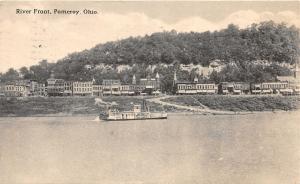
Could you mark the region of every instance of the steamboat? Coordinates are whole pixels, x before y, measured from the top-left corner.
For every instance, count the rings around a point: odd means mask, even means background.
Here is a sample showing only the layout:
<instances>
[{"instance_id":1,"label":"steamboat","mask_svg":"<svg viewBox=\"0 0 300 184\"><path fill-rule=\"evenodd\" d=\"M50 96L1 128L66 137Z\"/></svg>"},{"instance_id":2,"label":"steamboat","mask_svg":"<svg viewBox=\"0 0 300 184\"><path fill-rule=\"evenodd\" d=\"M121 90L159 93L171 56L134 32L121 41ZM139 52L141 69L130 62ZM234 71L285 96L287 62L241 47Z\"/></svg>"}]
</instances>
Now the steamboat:
<instances>
[{"instance_id":1,"label":"steamboat","mask_svg":"<svg viewBox=\"0 0 300 184\"><path fill-rule=\"evenodd\" d=\"M145 100L144 100L142 104L134 105L132 105L132 110L128 111L119 111L116 107L112 106L107 109L107 111L99 115L100 119L108 121L119 121L134 120L138 120L157 119L167 119L167 113L163 111L161 112L151 112L148 107Z\"/></svg>"}]
</instances>

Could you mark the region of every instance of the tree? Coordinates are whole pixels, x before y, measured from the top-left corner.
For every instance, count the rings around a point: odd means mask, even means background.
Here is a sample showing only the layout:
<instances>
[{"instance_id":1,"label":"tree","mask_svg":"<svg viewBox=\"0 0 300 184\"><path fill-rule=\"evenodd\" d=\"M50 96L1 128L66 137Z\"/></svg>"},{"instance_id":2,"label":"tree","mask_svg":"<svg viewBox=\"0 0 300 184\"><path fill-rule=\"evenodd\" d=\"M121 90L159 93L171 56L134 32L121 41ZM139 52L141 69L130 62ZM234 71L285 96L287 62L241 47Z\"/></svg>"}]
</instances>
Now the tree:
<instances>
[{"instance_id":1,"label":"tree","mask_svg":"<svg viewBox=\"0 0 300 184\"><path fill-rule=\"evenodd\" d=\"M25 67L21 67L19 70L20 73L24 80L25 79L30 79L32 77L30 72L28 68L24 66Z\"/></svg>"},{"instance_id":2,"label":"tree","mask_svg":"<svg viewBox=\"0 0 300 184\"><path fill-rule=\"evenodd\" d=\"M1 77L4 82L7 81L12 81L16 80L20 78L19 75L18 71L14 70L16 69L10 68L9 68L7 72L2 75L2 77Z\"/></svg>"},{"instance_id":3,"label":"tree","mask_svg":"<svg viewBox=\"0 0 300 184\"><path fill-rule=\"evenodd\" d=\"M209 79L209 80L215 83L218 83L223 81L220 75L215 71L214 71L210 74Z\"/></svg>"},{"instance_id":4,"label":"tree","mask_svg":"<svg viewBox=\"0 0 300 184\"><path fill-rule=\"evenodd\" d=\"M161 55L161 59L160 59L162 63L170 64L173 63L174 59L175 61L175 57L173 53L174 52L163 51Z\"/></svg>"},{"instance_id":5,"label":"tree","mask_svg":"<svg viewBox=\"0 0 300 184\"><path fill-rule=\"evenodd\" d=\"M45 81L49 78L54 67L55 66L59 66L60 64L60 62L56 63L57 64L48 63L47 60L43 60L37 65L30 66L29 70L30 72L30 78L39 82L47 82Z\"/></svg>"}]
</instances>

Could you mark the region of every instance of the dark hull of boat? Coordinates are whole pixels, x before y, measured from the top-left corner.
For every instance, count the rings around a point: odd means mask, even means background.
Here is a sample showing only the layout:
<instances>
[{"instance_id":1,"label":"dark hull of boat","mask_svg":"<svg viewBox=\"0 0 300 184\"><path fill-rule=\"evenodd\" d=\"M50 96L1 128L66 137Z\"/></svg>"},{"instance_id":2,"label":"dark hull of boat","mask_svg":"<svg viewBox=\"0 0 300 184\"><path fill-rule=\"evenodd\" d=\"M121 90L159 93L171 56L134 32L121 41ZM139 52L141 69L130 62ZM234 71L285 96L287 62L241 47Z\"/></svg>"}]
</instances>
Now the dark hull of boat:
<instances>
[{"instance_id":1,"label":"dark hull of boat","mask_svg":"<svg viewBox=\"0 0 300 184\"><path fill-rule=\"evenodd\" d=\"M142 118L128 119L105 119L105 118L101 120L110 121L125 121L140 120L144 120L159 119L167 119L167 117L153 117L149 118Z\"/></svg>"}]
</instances>

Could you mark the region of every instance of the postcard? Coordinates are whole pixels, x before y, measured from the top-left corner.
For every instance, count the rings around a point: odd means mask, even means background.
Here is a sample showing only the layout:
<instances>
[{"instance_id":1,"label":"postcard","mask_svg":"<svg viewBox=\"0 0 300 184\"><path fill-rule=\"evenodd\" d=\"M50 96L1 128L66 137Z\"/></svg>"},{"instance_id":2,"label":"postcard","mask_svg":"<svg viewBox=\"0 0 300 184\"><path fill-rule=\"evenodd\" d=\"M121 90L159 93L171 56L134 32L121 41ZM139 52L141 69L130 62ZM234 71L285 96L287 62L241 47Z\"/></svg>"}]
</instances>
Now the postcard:
<instances>
[{"instance_id":1,"label":"postcard","mask_svg":"<svg viewBox=\"0 0 300 184\"><path fill-rule=\"evenodd\" d=\"M100 1L0 1L0 183L14 184L61 184L90 183L113 184L254 184L298 184L300 180L300 72L299 68L300 58L300 5L298 1Z\"/></svg>"}]
</instances>

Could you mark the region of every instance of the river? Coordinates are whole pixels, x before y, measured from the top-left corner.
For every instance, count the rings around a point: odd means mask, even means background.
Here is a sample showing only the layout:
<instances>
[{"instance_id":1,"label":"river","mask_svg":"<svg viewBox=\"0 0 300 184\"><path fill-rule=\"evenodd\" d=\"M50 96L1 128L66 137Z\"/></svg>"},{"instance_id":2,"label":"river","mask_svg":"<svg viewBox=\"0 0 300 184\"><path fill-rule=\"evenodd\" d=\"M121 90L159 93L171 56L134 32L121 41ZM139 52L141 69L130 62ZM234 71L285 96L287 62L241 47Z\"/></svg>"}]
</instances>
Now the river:
<instances>
[{"instance_id":1,"label":"river","mask_svg":"<svg viewBox=\"0 0 300 184\"><path fill-rule=\"evenodd\" d=\"M167 120L128 121L124 122L109 122L95 121L95 117L18 117L0 118L0 183L120 183L175 184L180 183L227 184L300 184L300 113L294 112L279 112L277 113L262 113L242 115L170 115Z\"/></svg>"}]
</instances>

